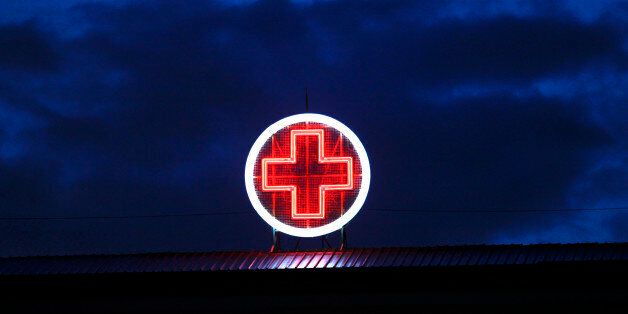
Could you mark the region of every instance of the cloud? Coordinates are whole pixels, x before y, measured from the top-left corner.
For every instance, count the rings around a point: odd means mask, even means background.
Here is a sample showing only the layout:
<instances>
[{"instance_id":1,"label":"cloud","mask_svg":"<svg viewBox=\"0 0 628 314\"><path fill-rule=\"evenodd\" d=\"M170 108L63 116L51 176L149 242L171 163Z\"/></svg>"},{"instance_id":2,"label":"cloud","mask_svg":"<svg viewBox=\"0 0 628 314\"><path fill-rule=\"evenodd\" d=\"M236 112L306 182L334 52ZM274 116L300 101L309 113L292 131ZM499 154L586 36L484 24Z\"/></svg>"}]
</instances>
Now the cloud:
<instances>
[{"instance_id":1,"label":"cloud","mask_svg":"<svg viewBox=\"0 0 628 314\"><path fill-rule=\"evenodd\" d=\"M46 39L46 35L41 32L32 21L29 23L17 24L0 26L0 68L15 70L40 71L50 71L56 68L59 61L50 42Z\"/></svg>"},{"instance_id":2,"label":"cloud","mask_svg":"<svg viewBox=\"0 0 628 314\"><path fill-rule=\"evenodd\" d=\"M566 21L543 18L528 19L500 18L478 23L450 23L425 31L426 37L417 44L419 48L416 58L420 62L416 69L429 75L429 79L440 82L461 79L496 81L528 79L559 71L578 71L582 65L604 58L613 60L622 59L621 37L610 27L603 25L584 25L571 21Z\"/></svg>"}]
</instances>

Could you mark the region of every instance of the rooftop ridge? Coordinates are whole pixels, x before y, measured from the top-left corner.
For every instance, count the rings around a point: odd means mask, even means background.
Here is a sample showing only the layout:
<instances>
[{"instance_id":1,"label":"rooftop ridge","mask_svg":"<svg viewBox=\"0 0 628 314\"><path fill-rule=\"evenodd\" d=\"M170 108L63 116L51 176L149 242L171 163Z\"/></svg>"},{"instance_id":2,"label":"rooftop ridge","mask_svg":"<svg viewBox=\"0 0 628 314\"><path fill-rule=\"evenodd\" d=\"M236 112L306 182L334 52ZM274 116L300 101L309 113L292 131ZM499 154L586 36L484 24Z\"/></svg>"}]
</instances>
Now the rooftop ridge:
<instances>
[{"instance_id":1,"label":"rooftop ridge","mask_svg":"<svg viewBox=\"0 0 628 314\"><path fill-rule=\"evenodd\" d=\"M575 243L573 244L540 244L460 245L413 247L353 248L345 250L312 250L271 252L265 251L225 251L203 252L164 253L106 254L22 257L10 257L0 258L0 275L80 274L116 273L127 272L185 272L314 269L415 267L445 267L468 266L509 265L532 265L554 263L564 263L628 261L628 243Z\"/></svg>"}]
</instances>

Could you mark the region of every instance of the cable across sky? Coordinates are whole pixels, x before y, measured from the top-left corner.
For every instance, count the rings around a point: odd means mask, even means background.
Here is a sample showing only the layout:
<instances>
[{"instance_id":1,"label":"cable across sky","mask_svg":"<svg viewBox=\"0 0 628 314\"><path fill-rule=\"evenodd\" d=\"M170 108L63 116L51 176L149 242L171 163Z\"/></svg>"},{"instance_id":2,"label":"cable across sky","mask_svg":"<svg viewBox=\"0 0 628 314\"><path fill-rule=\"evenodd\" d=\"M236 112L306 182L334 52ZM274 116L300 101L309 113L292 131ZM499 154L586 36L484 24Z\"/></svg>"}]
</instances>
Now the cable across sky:
<instances>
[{"instance_id":1,"label":"cable across sky","mask_svg":"<svg viewBox=\"0 0 628 314\"><path fill-rule=\"evenodd\" d=\"M628 206L623 207L582 208L570 208L522 209L401 209L379 208L364 209L368 212L375 212L411 214L432 213L458 213L462 214L471 213L479 214L520 213L551 213L601 211L624 211L628 210ZM0 217L0 221L13 221L62 220L106 220L129 219L149 219L156 218L189 217L220 216L252 214L255 212L249 210L240 210L238 211L204 212L190 213L169 213L136 215L105 215L83 216L43 216L21 217Z\"/></svg>"}]
</instances>

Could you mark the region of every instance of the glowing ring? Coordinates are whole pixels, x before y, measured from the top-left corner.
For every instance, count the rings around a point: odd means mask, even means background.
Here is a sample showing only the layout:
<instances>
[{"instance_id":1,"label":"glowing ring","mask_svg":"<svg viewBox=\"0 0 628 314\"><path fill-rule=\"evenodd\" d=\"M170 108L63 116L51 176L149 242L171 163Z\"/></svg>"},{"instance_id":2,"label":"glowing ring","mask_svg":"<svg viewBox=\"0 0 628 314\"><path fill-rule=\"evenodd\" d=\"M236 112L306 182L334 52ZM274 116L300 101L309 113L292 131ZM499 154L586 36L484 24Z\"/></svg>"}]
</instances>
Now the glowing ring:
<instances>
[{"instance_id":1,"label":"glowing ring","mask_svg":"<svg viewBox=\"0 0 628 314\"><path fill-rule=\"evenodd\" d=\"M365 150L358 137L346 126L340 122L330 117L319 114L304 113L290 116L282 119L269 126L257 139L254 143L248 155L245 167L245 183L248 196L254 208L263 220L278 231L294 236L301 237L315 237L327 234L340 229L346 224L359 212L365 201L368 193L371 177L369 160ZM342 216L328 224L322 226L311 228L299 228L291 226L280 221L269 213L267 209L263 206L256 192L253 180L254 178L254 165L261 150L265 143L276 133L282 129L290 125L302 122L312 122L325 124L339 131L350 141L354 148L360 161L362 178L360 190L354 202L351 206Z\"/></svg>"}]
</instances>

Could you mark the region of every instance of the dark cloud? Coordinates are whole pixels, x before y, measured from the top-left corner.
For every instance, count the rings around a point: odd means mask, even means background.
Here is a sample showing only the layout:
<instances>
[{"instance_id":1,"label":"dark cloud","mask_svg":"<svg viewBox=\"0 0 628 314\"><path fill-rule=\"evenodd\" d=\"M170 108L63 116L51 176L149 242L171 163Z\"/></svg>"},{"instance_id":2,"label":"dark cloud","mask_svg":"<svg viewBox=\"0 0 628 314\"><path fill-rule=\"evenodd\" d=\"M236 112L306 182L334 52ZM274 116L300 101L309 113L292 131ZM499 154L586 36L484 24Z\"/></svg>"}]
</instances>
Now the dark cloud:
<instances>
[{"instance_id":1,"label":"dark cloud","mask_svg":"<svg viewBox=\"0 0 628 314\"><path fill-rule=\"evenodd\" d=\"M47 180L51 174L47 173L44 165L28 163L17 163L13 164L4 164L0 165L0 197L3 201L0 205L1 212L5 215L15 214L19 214L25 209L32 213L38 213L45 212L46 208L54 206L53 202L54 198L54 189Z\"/></svg>"},{"instance_id":2,"label":"dark cloud","mask_svg":"<svg viewBox=\"0 0 628 314\"><path fill-rule=\"evenodd\" d=\"M536 97L520 99L502 95L493 95L489 97L464 99L445 105L424 105L404 116L382 116L379 121L394 128L366 131L366 143L378 143L370 147L374 179L368 205L372 208L446 210L558 208L565 207L566 193L578 176L590 166L592 153L612 143L605 131L588 121L582 107L555 100ZM508 214L491 216L461 213L456 215L429 217L422 215L406 217L397 224L405 225L412 221L416 229L396 228L390 221L391 233L400 238L408 237L428 242L438 242L444 229L447 236L460 242L482 242L500 229L510 230L543 227L564 216L545 215L541 221L537 215L521 214Z\"/></svg>"},{"instance_id":3,"label":"dark cloud","mask_svg":"<svg viewBox=\"0 0 628 314\"><path fill-rule=\"evenodd\" d=\"M27 22L29 23L6 25L0 26L0 68L16 70L41 71L48 71L52 70L57 66L59 59L50 43L47 39L45 34L40 30L34 22Z\"/></svg>"},{"instance_id":4,"label":"dark cloud","mask_svg":"<svg viewBox=\"0 0 628 314\"><path fill-rule=\"evenodd\" d=\"M384 124L397 126L376 133L368 132L368 138L377 143L387 143L371 148L373 159L382 162L377 169L383 178L392 178L382 182L390 186L390 190L399 193L394 201L415 208L419 203L428 208L463 208L472 207L492 208L535 207L550 203L552 197L561 197L561 190L587 165L586 153L611 142L609 138L601 128L592 125L578 105L538 97L519 99L501 95L459 100L446 105L423 105L403 118L395 116L382 117ZM386 138L394 138L395 141L386 142Z\"/></svg>"},{"instance_id":5,"label":"dark cloud","mask_svg":"<svg viewBox=\"0 0 628 314\"><path fill-rule=\"evenodd\" d=\"M604 24L583 25L576 22L544 18L526 19L505 17L476 23L470 21L445 23L426 30L419 38L414 58L417 63L416 67L409 69L425 74L426 79L438 82L469 79L473 80L494 81L528 79L558 71L578 71L582 65L602 59L610 59L618 63L623 58L622 39L614 29Z\"/></svg>"},{"instance_id":6,"label":"dark cloud","mask_svg":"<svg viewBox=\"0 0 628 314\"><path fill-rule=\"evenodd\" d=\"M3 141L0 148L2 215L119 215L250 210L242 180L244 160L254 139L266 126L284 116L302 111L303 88L309 87L312 111L328 114L346 123L361 137L371 157L373 177L367 208L416 209L501 209L566 207L573 198L573 186L595 167L600 154L621 152L622 138L591 113L599 103L586 97L547 97L533 87L539 79L555 76L569 77L597 65L625 72L624 34L615 26L600 19L586 24L570 16L543 15L521 16L499 15L465 19L444 16L442 3L384 2L327 2L305 5L282 1L261 1L246 5L158 2L124 5L80 4L68 13L81 31L71 36L44 35L35 22L0 27L0 36L23 44L19 50L0 49L0 63L11 69L0 73L0 117L18 121L16 112L33 118L30 123L19 122L17 127L0 126ZM21 238L15 247L4 246L1 254L36 253L51 245L53 252L125 250L177 250L260 247L267 244L267 229L251 210L251 216L211 216L197 219L122 221L62 221L7 227L8 237ZM561 214L542 216L526 214L438 214L405 215L366 211L350 224L351 242L360 245L405 245L493 241L500 234L533 234L572 218ZM606 199L602 175L591 193ZM56 237L62 244L52 244L42 233ZM32 69L56 69L43 74Z\"/></svg>"}]
</instances>

